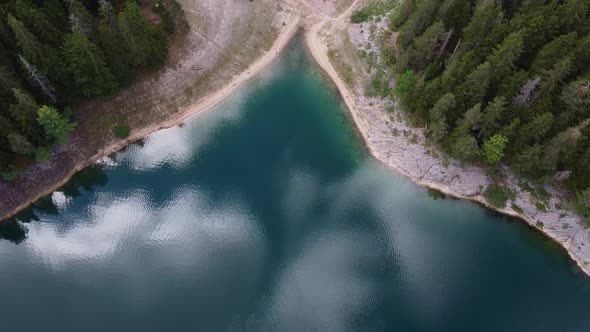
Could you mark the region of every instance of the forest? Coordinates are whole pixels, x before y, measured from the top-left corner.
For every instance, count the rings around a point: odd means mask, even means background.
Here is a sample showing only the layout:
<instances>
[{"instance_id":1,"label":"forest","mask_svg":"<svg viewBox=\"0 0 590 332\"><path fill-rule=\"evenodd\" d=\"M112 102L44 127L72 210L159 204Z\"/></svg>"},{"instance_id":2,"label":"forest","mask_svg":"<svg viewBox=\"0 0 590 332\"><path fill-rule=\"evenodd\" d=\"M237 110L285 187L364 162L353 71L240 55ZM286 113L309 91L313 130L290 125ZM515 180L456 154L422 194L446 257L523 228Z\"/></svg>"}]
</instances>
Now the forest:
<instances>
[{"instance_id":1,"label":"forest","mask_svg":"<svg viewBox=\"0 0 590 332\"><path fill-rule=\"evenodd\" d=\"M542 183L557 176L564 180L564 186L578 196L574 200L582 215L590 219L590 88L590 0L404 0L389 16L389 31L382 39L382 58L389 71L395 73L395 86L392 90L387 83L376 84L380 94L396 96L411 124L426 128L428 139L457 160L486 164L491 174L498 174L499 164L508 165L517 175ZM360 11L353 14L353 21L364 21L367 15ZM395 1L377 1L382 7ZM379 6L374 5L365 10L373 10Z\"/></svg>"},{"instance_id":2,"label":"forest","mask_svg":"<svg viewBox=\"0 0 590 332\"><path fill-rule=\"evenodd\" d=\"M21 168L32 162L47 160L51 146L68 143L68 137L75 127L76 112L74 106L83 101L113 94L134 82L139 74L161 67L167 59L169 41L176 30L182 28L183 18L181 7L173 0L3 0L0 4L0 180L11 181L17 177Z\"/></svg>"}]
</instances>

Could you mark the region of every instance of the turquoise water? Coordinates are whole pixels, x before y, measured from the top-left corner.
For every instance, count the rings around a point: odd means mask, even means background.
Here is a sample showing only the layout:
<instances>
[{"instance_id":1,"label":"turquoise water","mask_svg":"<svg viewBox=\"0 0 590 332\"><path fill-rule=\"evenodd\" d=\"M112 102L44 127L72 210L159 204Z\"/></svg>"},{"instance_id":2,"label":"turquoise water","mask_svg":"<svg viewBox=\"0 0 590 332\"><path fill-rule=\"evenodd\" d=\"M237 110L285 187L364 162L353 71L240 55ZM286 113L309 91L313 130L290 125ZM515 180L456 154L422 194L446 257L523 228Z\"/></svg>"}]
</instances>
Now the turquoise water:
<instances>
[{"instance_id":1,"label":"turquoise water","mask_svg":"<svg viewBox=\"0 0 590 332\"><path fill-rule=\"evenodd\" d=\"M311 64L300 43L296 41L279 61L214 109L176 128L161 131L79 175L68 185L14 220L0 226L0 323L2 331L245 331L590 331L590 280L583 277L560 249L515 220L494 214L473 204L450 199L439 199L369 158L336 93Z\"/></svg>"}]
</instances>

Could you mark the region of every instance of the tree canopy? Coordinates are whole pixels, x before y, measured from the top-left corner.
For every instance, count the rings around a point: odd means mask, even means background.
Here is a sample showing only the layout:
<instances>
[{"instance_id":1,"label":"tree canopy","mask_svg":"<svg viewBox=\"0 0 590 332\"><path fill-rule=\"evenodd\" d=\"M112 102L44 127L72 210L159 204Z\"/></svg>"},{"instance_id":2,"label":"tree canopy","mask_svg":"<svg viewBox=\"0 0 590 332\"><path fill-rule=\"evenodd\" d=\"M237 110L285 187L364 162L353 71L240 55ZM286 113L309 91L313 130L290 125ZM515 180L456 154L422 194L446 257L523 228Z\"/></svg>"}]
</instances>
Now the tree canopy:
<instances>
[{"instance_id":1,"label":"tree canopy","mask_svg":"<svg viewBox=\"0 0 590 332\"><path fill-rule=\"evenodd\" d=\"M90 97L107 96L132 83L139 72L163 66L168 54L168 41L175 30L177 22L183 23L182 12L173 0L157 0L140 3L160 17L155 24L145 18L138 0L100 0L96 1L74 0L7 0L0 3L0 178L12 180L18 169L14 162L17 156L42 160L47 158L50 146L54 143L64 144L75 126L71 122L76 115L75 106L73 112L64 112L66 108Z\"/></svg>"}]
</instances>

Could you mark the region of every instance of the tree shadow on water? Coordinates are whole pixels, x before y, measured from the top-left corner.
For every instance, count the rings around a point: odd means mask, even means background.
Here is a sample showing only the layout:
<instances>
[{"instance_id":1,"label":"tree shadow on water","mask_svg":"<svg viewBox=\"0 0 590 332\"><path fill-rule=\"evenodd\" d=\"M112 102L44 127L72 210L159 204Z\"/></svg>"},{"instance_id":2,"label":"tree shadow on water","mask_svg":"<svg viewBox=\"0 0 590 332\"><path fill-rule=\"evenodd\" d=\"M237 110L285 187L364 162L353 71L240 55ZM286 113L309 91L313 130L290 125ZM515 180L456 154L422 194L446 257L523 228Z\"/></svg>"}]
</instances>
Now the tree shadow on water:
<instances>
[{"instance_id":1,"label":"tree shadow on water","mask_svg":"<svg viewBox=\"0 0 590 332\"><path fill-rule=\"evenodd\" d=\"M26 227L19 222L14 218L0 223L0 240L6 240L11 242L15 244L19 244L27 238L27 231Z\"/></svg>"}]
</instances>

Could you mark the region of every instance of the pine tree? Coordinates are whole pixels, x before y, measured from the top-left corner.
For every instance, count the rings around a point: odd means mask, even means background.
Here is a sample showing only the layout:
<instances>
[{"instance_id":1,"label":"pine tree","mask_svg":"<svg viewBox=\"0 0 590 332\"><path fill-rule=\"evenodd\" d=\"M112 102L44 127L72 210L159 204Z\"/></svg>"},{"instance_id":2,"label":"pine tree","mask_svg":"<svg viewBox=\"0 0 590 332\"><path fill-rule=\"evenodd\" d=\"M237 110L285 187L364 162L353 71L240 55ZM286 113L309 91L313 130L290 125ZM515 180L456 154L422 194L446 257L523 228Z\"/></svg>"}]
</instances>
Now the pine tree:
<instances>
[{"instance_id":1,"label":"pine tree","mask_svg":"<svg viewBox=\"0 0 590 332\"><path fill-rule=\"evenodd\" d=\"M463 124L456 127L452 132L449 139L448 146L446 150L454 157L462 161L466 161L467 162L476 160L480 155L480 150L478 146L477 141L470 131L467 125Z\"/></svg>"},{"instance_id":2,"label":"pine tree","mask_svg":"<svg viewBox=\"0 0 590 332\"><path fill-rule=\"evenodd\" d=\"M542 145L536 144L534 145L525 147L521 153L516 155L511 165L512 169L516 171L517 173L533 179L536 179L543 175L540 165L543 158L543 150Z\"/></svg>"},{"instance_id":3,"label":"pine tree","mask_svg":"<svg viewBox=\"0 0 590 332\"><path fill-rule=\"evenodd\" d=\"M487 105L483 113L481 124L481 135L484 137L489 137L496 132L501 126L500 121L505 110L507 105L506 101L504 97L497 97Z\"/></svg>"},{"instance_id":4,"label":"pine tree","mask_svg":"<svg viewBox=\"0 0 590 332\"><path fill-rule=\"evenodd\" d=\"M15 13L20 20L31 29L32 33L40 38L45 42L57 46L59 46L61 42L61 31L56 27L55 23L50 21L43 11L37 8L37 6L28 0L15 0Z\"/></svg>"},{"instance_id":5,"label":"pine tree","mask_svg":"<svg viewBox=\"0 0 590 332\"><path fill-rule=\"evenodd\" d=\"M423 69L434 60L440 47L440 44L446 33L443 23L439 21L431 25L424 33L424 34L416 39L411 49L405 52L407 64L401 63L402 61L400 58L399 70L403 71L408 68L417 69Z\"/></svg>"},{"instance_id":6,"label":"pine tree","mask_svg":"<svg viewBox=\"0 0 590 332\"><path fill-rule=\"evenodd\" d=\"M392 15L390 18L390 27L392 30L396 30L402 26L408 19L416 9L416 0L408 0L402 2L399 7Z\"/></svg>"},{"instance_id":7,"label":"pine tree","mask_svg":"<svg viewBox=\"0 0 590 332\"><path fill-rule=\"evenodd\" d=\"M72 33L66 36L64 46L64 56L68 64L68 68L74 79L75 86L79 89L82 95L87 96L93 96L109 94L116 88L116 84L113 75L107 66L102 51L93 43L88 38L83 32L76 28Z\"/></svg>"},{"instance_id":8,"label":"pine tree","mask_svg":"<svg viewBox=\"0 0 590 332\"><path fill-rule=\"evenodd\" d=\"M494 49L493 53L489 56L487 60L490 64L492 69L492 75L495 77L502 77L510 73L515 67L515 62L521 55L523 51L523 40L520 33L513 33L504 39L504 40L498 47Z\"/></svg>"},{"instance_id":9,"label":"pine tree","mask_svg":"<svg viewBox=\"0 0 590 332\"><path fill-rule=\"evenodd\" d=\"M497 5L494 0L481 0L475 10L475 11L469 23L463 31L464 45L470 49L476 48L482 45L486 39L486 36L497 26L501 23L504 17L501 6Z\"/></svg>"},{"instance_id":10,"label":"pine tree","mask_svg":"<svg viewBox=\"0 0 590 332\"><path fill-rule=\"evenodd\" d=\"M149 24L141 14L139 6L134 1L127 1L125 5L124 10L119 13L117 22L119 31L130 52L131 57L135 66L144 66L151 67L162 64L165 60L167 56L167 49L164 36L153 26Z\"/></svg>"},{"instance_id":11,"label":"pine tree","mask_svg":"<svg viewBox=\"0 0 590 332\"><path fill-rule=\"evenodd\" d=\"M575 30L581 27L587 26L588 14L590 5L587 0L565 0L565 2L559 9L559 19L563 28L570 30Z\"/></svg>"},{"instance_id":12,"label":"pine tree","mask_svg":"<svg viewBox=\"0 0 590 332\"><path fill-rule=\"evenodd\" d=\"M44 45L25 27L23 23L14 17L13 15L9 14L8 17L8 23L11 28L13 32L18 45L21 49L24 57L37 64L42 64L45 62L43 61L45 54Z\"/></svg>"},{"instance_id":13,"label":"pine tree","mask_svg":"<svg viewBox=\"0 0 590 332\"><path fill-rule=\"evenodd\" d=\"M473 105L479 103L481 103L488 90L492 80L492 69L490 63L486 61L486 62L480 65L467 76L464 82L459 89L462 93L462 97L464 101L463 105Z\"/></svg>"},{"instance_id":14,"label":"pine tree","mask_svg":"<svg viewBox=\"0 0 590 332\"><path fill-rule=\"evenodd\" d=\"M131 68L132 59L130 57L130 53L125 44L116 30L108 24L106 20L100 22L98 30L98 38L100 42L100 45L105 54L108 65L112 70L112 71L120 85L126 85L134 79L134 74Z\"/></svg>"},{"instance_id":15,"label":"pine tree","mask_svg":"<svg viewBox=\"0 0 590 332\"><path fill-rule=\"evenodd\" d=\"M24 137L16 133L13 133L7 136L9 141L11 150L17 154L26 155L30 155L34 153L35 149L33 145Z\"/></svg>"},{"instance_id":16,"label":"pine tree","mask_svg":"<svg viewBox=\"0 0 590 332\"><path fill-rule=\"evenodd\" d=\"M83 4L75 0L71 0L69 3L69 21L72 28L79 31L88 37L91 37L94 33L94 19L92 16L84 6Z\"/></svg>"},{"instance_id":17,"label":"pine tree","mask_svg":"<svg viewBox=\"0 0 590 332\"><path fill-rule=\"evenodd\" d=\"M561 99L569 109L573 111L581 114L585 113L590 112L590 76L587 78L581 78L570 83L563 88L561 95Z\"/></svg>"},{"instance_id":18,"label":"pine tree","mask_svg":"<svg viewBox=\"0 0 590 332\"><path fill-rule=\"evenodd\" d=\"M552 172L556 170L560 156L568 150L576 146L578 142L582 137L582 130L586 128L590 123L590 119L587 119L576 126L566 129L555 136L550 142L546 144L543 150L543 157L542 166L544 170Z\"/></svg>"},{"instance_id":19,"label":"pine tree","mask_svg":"<svg viewBox=\"0 0 590 332\"><path fill-rule=\"evenodd\" d=\"M419 3L417 8L401 29L397 39L399 47L403 49L407 49L415 38L419 36L430 26L434 19L439 5L439 0L421 0Z\"/></svg>"},{"instance_id":20,"label":"pine tree","mask_svg":"<svg viewBox=\"0 0 590 332\"><path fill-rule=\"evenodd\" d=\"M430 122L429 126L430 136L435 142L440 142L448 133L448 125L446 119L446 113L455 106L455 97L452 93L448 93L439 99L430 112Z\"/></svg>"},{"instance_id":21,"label":"pine tree","mask_svg":"<svg viewBox=\"0 0 590 332\"><path fill-rule=\"evenodd\" d=\"M562 35L547 43L537 54L531 66L531 70L535 72L540 72L543 70L549 70L554 64L556 59L561 59L574 51L578 40L578 36L576 32L571 32L571 33Z\"/></svg>"},{"instance_id":22,"label":"pine tree","mask_svg":"<svg viewBox=\"0 0 590 332\"><path fill-rule=\"evenodd\" d=\"M13 89L14 98L16 103L10 104L9 112L12 117L18 124L21 132L25 134L29 139L37 143L41 143L41 137L39 133L36 121L36 113L39 107L38 105L31 95L19 89Z\"/></svg>"},{"instance_id":23,"label":"pine tree","mask_svg":"<svg viewBox=\"0 0 590 332\"><path fill-rule=\"evenodd\" d=\"M481 129L483 119L483 115L481 111L481 104L478 103L471 108L465 112L463 117L462 122L459 126L463 126L472 130L477 130Z\"/></svg>"},{"instance_id":24,"label":"pine tree","mask_svg":"<svg viewBox=\"0 0 590 332\"><path fill-rule=\"evenodd\" d=\"M54 88L47 78L37 70L35 66L31 64L23 57L19 55L19 60L22 65L23 69L28 75L29 80L31 81L34 86L38 88L45 97L49 99L52 103L56 103L57 99L56 93Z\"/></svg>"},{"instance_id":25,"label":"pine tree","mask_svg":"<svg viewBox=\"0 0 590 332\"><path fill-rule=\"evenodd\" d=\"M471 1L467 0L444 0L438 10L437 19L441 19L446 27L455 31L459 31L463 29L467 24L469 20L469 15L467 15L471 13Z\"/></svg>"}]
</instances>

